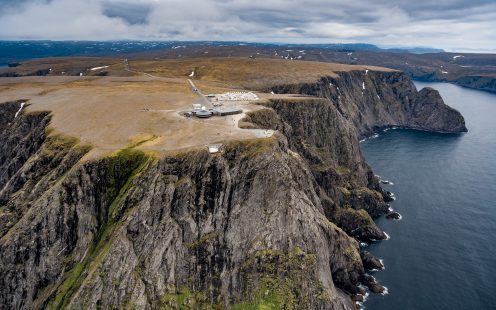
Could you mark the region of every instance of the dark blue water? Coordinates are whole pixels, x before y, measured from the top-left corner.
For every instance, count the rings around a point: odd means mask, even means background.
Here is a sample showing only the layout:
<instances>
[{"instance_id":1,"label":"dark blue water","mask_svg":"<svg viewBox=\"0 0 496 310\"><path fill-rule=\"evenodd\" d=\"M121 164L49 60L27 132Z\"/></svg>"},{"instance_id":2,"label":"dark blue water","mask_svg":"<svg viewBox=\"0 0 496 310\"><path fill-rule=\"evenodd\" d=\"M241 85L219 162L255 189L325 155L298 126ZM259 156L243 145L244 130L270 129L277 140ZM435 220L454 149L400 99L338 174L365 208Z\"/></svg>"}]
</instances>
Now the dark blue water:
<instances>
[{"instance_id":1,"label":"dark blue water","mask_svg":"<svg viewBox=\"0 0 496 310\"><path fill-rule=\"evenodd\" d=\"M389 289L389 294L371 296L365 305L367 309L452 309L496 309L496 128L496 95L484 92L471 90L444 83L416 83L418 89L428 86L438 89L447 104L457 109L464 115L469 132L461 135L446 135L404 130L392 130L382 134L377 138L363 142L361 146L367 160L377 175L394 182L393 186L384 186L396 194L397 199L392 206L403 215L402 221L378 220L379 225L391 236L390 240L369 246L369 250L377 256L384 259L386 270L373 275Z\"/></svg>"}]
</instances>

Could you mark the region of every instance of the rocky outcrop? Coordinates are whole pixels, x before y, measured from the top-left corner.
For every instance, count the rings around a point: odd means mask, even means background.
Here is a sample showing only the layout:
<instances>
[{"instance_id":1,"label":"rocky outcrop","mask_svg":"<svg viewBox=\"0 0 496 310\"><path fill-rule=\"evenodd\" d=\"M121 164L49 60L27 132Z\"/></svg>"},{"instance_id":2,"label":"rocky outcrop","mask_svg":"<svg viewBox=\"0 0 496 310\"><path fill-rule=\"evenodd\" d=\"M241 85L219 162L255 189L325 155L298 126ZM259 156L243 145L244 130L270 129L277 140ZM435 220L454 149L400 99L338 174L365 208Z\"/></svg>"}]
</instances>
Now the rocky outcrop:
<instances>
[{"instance_id":1,"label":"rocky outcrop","mask_svg":"<svg viewBox=\"0 0 496 310\"><path fill-rule=\"evenodd\" d=\"M10 309L72 309L123 308L151 309L170 308L197 308L236 309L270 307L289 309L355 309L354 301L365 293L362 285L379 294L386 289L364 271L377 265L377 259L360 251L358 242L385 239L387 235L371 220L388 212L388 193L380 189L379 182L363 159L357 138L376 128L393 125L393 121L414 127L412 119L425 120L425 110L415 110L430 98L404 88L403 82L393 83L395 73L379 82L379 76L367 82L378 82L375 91L397 97L382 96L400 107L383 110L366 107L369 103L354 87L361 75L356 72L337 94L334 85L346 81L327 78L312 86L298 85L300 92L322 97L267 102L265 108L250 114L244 121L247 126L277 129L276 135L270 138L227 142L222 153L212 155L204 148L154 157L131 147L101 158L81 160L90 148L71 138L53 135L47 129L50 119L49 112L19 113L20 102L0 104L0 133L3 144L0 149L0 304ZM440 102L434 102L429 111L438 111ZM434 118L439 122L448 121L440 114ZM457 128L443 123L440 128ZM439 124L433 121L422 129Z\"/></svg>"},{"instance_id":2,"label":"rocky outcrop","mask_svg":"<svg viewBox=\"0 0 496 310\"><path fill-rule=\"evenodd\" d=\"M351 301L333 281L333 275L338 274L351 289L357 290L358 280L364 273L357 243L325 217L322 204L312 184L312 176L302 161L288 150L284 137L277 139L256 140L229 144L222 155L211 155L205 149L157 159L151 158L138 151L124 150L111 157L77 164L41 196L32 199L28 210L0 240L0 303L10 308L88 308L133 307L142 308L179 307L185 305L217 305L221 308L232 306L274 304L287 308L339 309L353 307ZM28 201L17 199L11 209ZM349 280L351 273L356 280L353 285ZM25 182L23 189L32 187ZM46 140L38 150L45 148Z\"/></svg>"},{"instance_id":3,"label":"rocky outcrop","mask_svg":"<svg viewBox=\"0 0 496 310\"><path fill-rule=\"evenodd\" d=\"M445 104L437 91L430 88L426 88L418 92L409 78L402 72L394 71L390 72L368 71L359 71L339 72L337 77L322 77L319 82L314 84L286 85L272 87L272 91L279 93L294 92L328 99L339 111L341 115L351 122L357 129L360 138L370 135L379 130L390 127L400 127L439 132L455 133L467 131L463 117L460 113Z\"/></svg>"}]
</instances>

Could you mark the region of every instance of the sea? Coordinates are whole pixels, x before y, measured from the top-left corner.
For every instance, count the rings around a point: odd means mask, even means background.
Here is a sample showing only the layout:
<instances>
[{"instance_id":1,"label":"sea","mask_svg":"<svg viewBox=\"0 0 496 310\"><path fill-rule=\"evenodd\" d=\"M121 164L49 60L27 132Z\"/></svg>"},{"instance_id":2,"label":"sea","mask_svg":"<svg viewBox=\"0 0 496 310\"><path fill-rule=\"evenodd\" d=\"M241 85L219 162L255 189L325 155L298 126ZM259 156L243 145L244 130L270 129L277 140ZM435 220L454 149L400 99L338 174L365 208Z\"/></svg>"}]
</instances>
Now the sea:
<instances>
[{"instance_id":1,"label":"sea","mask_svg":"<svg viewBox=\"0 0 496 310\"><path fill-rule=\"evenodd\" d=\"M379 133L378 137L361 143L361 147L366 159L376 174L385 180L391 181L395 185L383 185L386 189L395 193L397 199L391 206L403 216L401 220L393 221L382 218L378 220L379 226L390 236L390 240L372 244L366 249L383 260L386 270L371 274L389 289L387 295L371 295L364 305L367 310L432 310L467 310L496 309L496 95L445 83L431 83L415 82L417 88L430 87L438 90L446 103L461 112L465 118L468 132L463 134L442 134L408 130L391 130Z\"/></svg>"},{"instance_id":2,"label":"sea","mask_svg":"<svg viewBox=\"0 0 496 310\"><path fill-rule=\"evenodd\" d=\"M408 130L391 130L379 133L378 137L361 143L361 147L367 161L382 179L391 181L395 184L383 186L394 193L398 199L391 206L402 215L402 221L379 219L378 224L391 236L390 240L379 242L370 245L366 248L385 262L386 270L372 273L389 290L387 295L370 295L363 307L373 310L420 310L443 309L457 310L484 309L496 309L496 95L444 83L416 83L418 89L428 86L439 90L447 104L457 109L464 115L469 132L464 134L439 134ZM0 41L0 67L4 67L11 63L36 58L64 56L102 56L134 53L166 48L183 48L189 44L203 43L121 41L115 42L57 41Z\"/></svg>"}]
</instances>

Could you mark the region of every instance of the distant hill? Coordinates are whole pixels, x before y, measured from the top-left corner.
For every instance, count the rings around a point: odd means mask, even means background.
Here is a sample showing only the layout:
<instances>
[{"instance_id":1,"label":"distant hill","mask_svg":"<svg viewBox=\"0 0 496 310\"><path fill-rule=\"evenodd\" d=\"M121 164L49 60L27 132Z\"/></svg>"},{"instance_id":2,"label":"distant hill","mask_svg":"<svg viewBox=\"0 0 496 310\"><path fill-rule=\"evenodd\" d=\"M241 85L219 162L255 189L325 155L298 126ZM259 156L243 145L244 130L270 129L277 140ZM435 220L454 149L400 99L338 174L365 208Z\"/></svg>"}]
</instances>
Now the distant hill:
<instances>
[{"instance_id":1,"label":"distant hill","mask_svg":"<svg viewBox=\"0 0 496 310\"><path fill-rule=\"evenodd\" d=\"M430 53L443 52L443 50L427 48L402 48L384 49L372 44L361 43L339 44L293 44L259 43L241 42L235 41L231 42L211 41L138 41L0 41L0 65L6 65L11 63L34 59L52 57L83 56L115 56L141 52L153 51L167 49L179 49L188 46L242 46L274 48L285 47L289 49L294 48L316 48L350 52L359 51L365 51L378 52L385 51L397 53Z\"/></svg>"}]
</instances>

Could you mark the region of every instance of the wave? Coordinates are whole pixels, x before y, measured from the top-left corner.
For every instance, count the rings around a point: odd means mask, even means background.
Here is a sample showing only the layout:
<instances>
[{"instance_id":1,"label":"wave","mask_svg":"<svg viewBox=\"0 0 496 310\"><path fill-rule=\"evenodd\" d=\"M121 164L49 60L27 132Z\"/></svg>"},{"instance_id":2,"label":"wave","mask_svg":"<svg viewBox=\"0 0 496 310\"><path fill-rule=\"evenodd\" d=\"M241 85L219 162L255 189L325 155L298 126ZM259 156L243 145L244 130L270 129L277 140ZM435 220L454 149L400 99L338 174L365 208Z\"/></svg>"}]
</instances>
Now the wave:
<instances>
[{"instance_id":1,"label":"wave","mask_svg":"<svg viewBox=\"0 0 496 310\"><path fill-rule=\"evenodd\" d=\"M386 239L383 240L390 240L390 236L385 232L382 232L386 235Z\"/></svg>"},{"instance_id":2,"label":"wave","mask_svg":"<svg viewBox=\"0 0 496 310\"><path fill-rule=\"evenodd\" d=\"M384 286L384 291L380 294L384 296L385 295L389 294L388 289L388 288Z\"/></svg>"}]
</instances>

